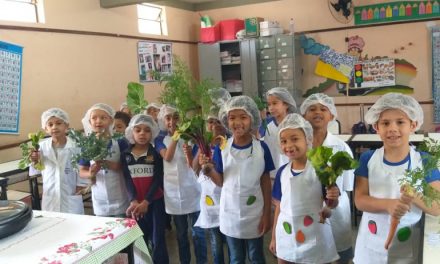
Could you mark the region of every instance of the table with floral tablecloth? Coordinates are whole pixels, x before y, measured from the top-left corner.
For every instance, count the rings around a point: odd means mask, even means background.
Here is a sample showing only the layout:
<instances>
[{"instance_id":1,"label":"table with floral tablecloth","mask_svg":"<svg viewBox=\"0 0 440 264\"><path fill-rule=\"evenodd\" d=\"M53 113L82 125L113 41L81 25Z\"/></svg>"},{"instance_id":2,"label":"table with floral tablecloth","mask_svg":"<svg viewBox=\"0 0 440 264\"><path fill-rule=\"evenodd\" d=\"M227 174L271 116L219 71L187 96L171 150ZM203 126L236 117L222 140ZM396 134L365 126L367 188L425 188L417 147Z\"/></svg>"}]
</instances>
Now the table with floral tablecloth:
<instances>
[{"instance_id":1,"label":"table with floral tablecloth","mask_svg":"<svg viewBox=\"0 0 440 264\"><path fill-rule=\"evenodd\" d=\"M37 263L41 264L82 263L100 263L132 244L138 259L145 263L152 263L147 247L143 239L143 234L135 220L127 218L121 218L101 217L40 211L33 210L33 218L27 226L22 230L15 234L0 240L0 263Z\"/></svg>"}]
</instances>

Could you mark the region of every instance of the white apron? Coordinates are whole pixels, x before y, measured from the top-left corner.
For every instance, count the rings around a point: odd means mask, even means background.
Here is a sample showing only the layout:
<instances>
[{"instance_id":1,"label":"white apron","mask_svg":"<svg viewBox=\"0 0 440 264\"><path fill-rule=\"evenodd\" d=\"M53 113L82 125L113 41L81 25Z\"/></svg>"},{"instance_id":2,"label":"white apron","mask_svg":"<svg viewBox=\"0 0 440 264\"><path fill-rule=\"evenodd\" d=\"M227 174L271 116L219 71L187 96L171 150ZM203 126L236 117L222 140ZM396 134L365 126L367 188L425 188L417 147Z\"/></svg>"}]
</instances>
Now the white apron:
<instances>
[{"instance_id":1,"label":"white apron","mask_svg":"<svg viewBox=\"0 0 440 264\"><path fill-rule=\"evenodd\" d=\"M164 192L165 208L167 213L173 215L183 215L199 211L200 209L199 205L200 201L200 186L193 170L187 164L185 155L183 151L183 140L178 140L173 159L169 162L164 160ZM168 147L171 142L171 137L166 136L162 142Z\"/></svg>"},{"instance_id":2,"label":"white apron","mask_svg":"<svg viewBox=\"0 0 440 264\"><path fill-rule=\"evenodd\" d=\"M356 245L354 263L418 263L418 249L421 230L419 223L422 215L422 210L413 204L410 211L401 218L400 223L397 228L396 234L391 243L389 250L384 249L385 242L389 231L391 216L387 213L372 213L364 212L360 223ZM397 180L403 175L393 175L385 169L383 163L384 151L383 147L376 150L368 163L369 185L369 192L371 197L384 198L399 199L400 195L400 187ZM422 166L422 162L420 154L411 148L410 151L410 164L408 167L413 169Z\"/></svg>"},{"instance_id":3,"label":"white apron","mask_svg":"<svg viewBox=\"0 0 440 264\"><path fill-rule=\"evenodd\" d=\"M280 144L278 141L278 137L279 129L277 125L276 125L274 120L267 125L267 130L264 139L264 141L267 145L270 151L273 161L275 168L275 169L270 172L271 179L275 179L276 175L276 173L281 166L289 162L289 161L288 157L281 152Z\"/></svg>"},{"instance_id":4,"label":"white apron","mask_svg":"<svg viewBox=\"0 0 440 264\"><path fill-rule=\"evenodd\" d=\"M40 151L42 160L46 168L41 172L43 180L42 210L47 211L52 211L68 213L84 214L84 209L82 197L83 196L75 194L78 177L79 177L77 171L73 169L71 162L73 156L78 150L72 140L68 136L67 139L66 146L58 151L58 157L56 157L55 152L52 146L52 139L50 138L40 142Z\"/></svg>"},{"instance_id":5,"label":"white apron","mask_svg":"<svg viewBox=\"0 0 440 264\"><path fill-rule=\"evenodd\" d=\"M344 251L352 247L352 236L351 213L350 202L346 191L352 191L353 189L354 178L353 169L348 171L344 171L341 176L338 177L336 183L340 191L338 206L332 210L332 214L329 219L332 229L333 236L336 244L337 251L340 252ZM327 135L322 145L333 149L333 153L340 151L345 151L349 153L352 158L353 156L351 150L342 140L336 137L327 131Z\"/></svg>"},{"instance_id":6,"label":"white apron","mask_svg":"<svg viewBox=\"0 0 440 264\"><path fill-rule=\"evenodd\" d=\"M129 205L128 197L123 176L121 170L118 171L106 169L101 169L96 176L96 184L92 185L92 198L94 214L98 216L111 216L124 214ZM105 160L116 162L120 162L120 151L118 143L116 140L112 139L111 150L111 154ZM94 161L90 161L91 165L95 162Z\"/></svg>"},{"instance_id":7,"label":"white apron","mask_svg":"<svg viewBox=\"0 0 440 264\"><path fill-rule=\"evenodd\" d=\"M280 204L280 212L276 227L276 247L277 257L287 261L298 263L331 263L339 258L337 253L332 234L331 228L327 221L323 224L319 223L319 212L323 206L322 197L322 186L309 162L307 162L305 169L300 175L293 176L291 170L291 162L286 166L281 175L281 182L282 196ZM300 239L303 234L303 240Z\"/></svg>"},{"instance_id":8,"label":"white apron","mask_svg":"<svg viewBox=\"0 0 440 264\"><path fill-rule=\"evenodd\" d=\"M201 187L200 210L200 213L195 225L203 228L212 228L219 227L220 198L221 194L221 187L217 186L211 179L200 172L198 179L198 181Z\"/></svg>"},{"instance_id":9,"label":"white apron","mask_svg":"<svg viewBox=\"0 0 440 264\"><path fill-rule=\"evenodd\" d=\"M261 146L261 142L255 139L252 140L251 154L247 158L241 159L235 156L231 153L233 138L229 138L225 150L222 150L223 174L223 184L220 203L220 231L224 234L228 236L240 239L250 239L257 238L263 235L259 233L258 228L263 212L264 202L260 182L265 167L263 146Z\"/></svg>"}]
</instances>

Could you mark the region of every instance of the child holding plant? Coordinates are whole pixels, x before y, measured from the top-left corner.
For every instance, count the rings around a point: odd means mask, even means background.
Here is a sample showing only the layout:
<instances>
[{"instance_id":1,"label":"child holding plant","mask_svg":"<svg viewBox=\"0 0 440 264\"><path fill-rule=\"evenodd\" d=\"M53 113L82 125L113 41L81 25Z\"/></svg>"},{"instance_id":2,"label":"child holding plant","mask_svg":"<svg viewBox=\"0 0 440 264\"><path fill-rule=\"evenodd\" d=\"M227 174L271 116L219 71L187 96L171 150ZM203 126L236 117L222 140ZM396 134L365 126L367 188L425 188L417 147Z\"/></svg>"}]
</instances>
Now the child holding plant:
<instances>
[{"instance_id":1,"label":"child holding plant","mask_svg":"<svg viewBox=\"0 0 440 264\"><path fill-rule=\"evenodd\" d=\"M72 156L79 151L72 140L66 134L69 127L69 116L65 111L59 108L51 108L42 113L41 118L41 126L50 137L39 142L39 151L32 152L30 159L35 163L41 161L45 168L41 171L43 182L42 211L51 211L80 214L84 214L83 200L81 195L76 195L77 186L80 182L77 171L71 165Z\"/></svg>"},{"instance_id":2,"label":"child holding plant","mask_svg":"<svg viewBox=\"0 0 440 264\"><path fill-rule=\"evenodd\" d=\"M139 114L133 116L125 132L126 139L130 142L130 146L121 153L121 164L129 197L130 205L126 211L127 216L137 220L144 234L144 239L147 245L151 242L152 246L152 256L154 263L167 264L169 260L166 246L165 235L165 215L163 193L161 186L163 179L163 161L160 155L155 149L151 143L158 134L159 130L158 126L151 116Z\"/></svg>"},{"instance_id":3,"label":"child holding plant","mask_svg":"<svg viewBox=\"0 0 440 264\"><path fill-rule=\"evenodd\" d=\"M278 263L329 263L337 260L338 256L332 234L331 227L326 223L320 223L320 218L329 216L323 204L323 197L336 201L331 205L336 206L339 195L339 189L335 186L325 189L318 178L313 167L307 157L307 150L312 147L313 137L313 129L309 122L298 114L288 114L279 126L278 141L282 152L289 158L290 162L282 166L277 172L272 193L272 200L275 206L274 221L271 241L269 248L278 258Z\"/></svg>"},{"instance_id":4,"label":"child holding plant","mask_svg":"<svg viewBox=\"0 0 440 264\"><path fill-rule=\"evenodd\" d=\"M111 138L115 112L108 104L99 103L92 106L86 113L82 121L85 134L88 135L93 132L100 138L108 140L108 146L111 154L103 160L79 160L80 170L80 176L83 178L90 178L92 181L92 199L94 214L100 216L112 216L125 217L125 212L129 205L124 179L121 169L120 158L120 154L124 149L126 144L124 140L116 140Z\"/></svg>"},{"instance_id":5,"label":"child holding plant","mask_svg":"<svg viewBox=\"0 0 440 264\"><path fill-rule=\"evenodd\" d=\"M191 226L194 247L196 258L196 263L206 263L207 259L207 251L204 230L194 225L199 216L200 186L194 173L191 167L192 162L191 147L176 135L176 126L179 120L179 116L176 109L164 104L161 109L158 115L159 126L161 130L167 130L167 136L155 139L155 147L162 157L164 161L164 196L166 213L172 215L176 228L180 263L191 263L191 255L187 232L188 232L188 219ZM186 153L189 155L185 155L184 148L187 148Z\"/></svg>"},{"instance_id":6,"label":"child holding plant","mask_svg":"<svg viewBox=\"0 0 440 264\"><path fill-rule=\"evenodd\" d=\"M260 136L268 146L270 150L273 161L275 166L275 170L271 171L270 175L272 180L275 178L276 170L289 161L287 157L281 152L277 140L279 128L278 125L283 121L287 114L296 112L296 103L295 101L287 89L283 87L275 87L266 92L266 97L268 110L271 116L267 124L267 129L260 129L260 131L265 131Z\"/></svg>"},{"instance_id":7,"label":"child holding plant","mask_svg":"<svg viewBox=\"0 0 440 264\"><path fill-rule=\"evenodd\" d=\"M217 186L212 180L201 171L201 167L203 164L203 156L201 153L199 148L193 162L193 168L198 176L198 181L201 187L200 214L195 226L197 226L208 230L210 235L211 249L213 256L213 264L221 264L225 263L223 244L224 237L219 228L219 221L220 201L221 187ZM218 118L218 109L214 106L207 118L207 131L212 133L212 140L210 146L213 153L215 146L220 145L226 140L226 129Z\"/></svg>"},{"instance_id":8,"label":"child holding plant","mask_svg":"<svg viewBox=\"0 0 440 264\"><path fill-rule=\"evenodd\" d=\"M222 188L220 200L220 231L225 235L229 250L230 263L245 263L246 254L251 263L265 263L263 247L263 235L270 230L271 213L270 194L271 186L269 172L275 168L267 145L253 137L253 131L257 130L261 122L259 111L254 101L249 96L236 96L227 101L221 109L219 114L219 118L225 126L232 132L232 136L226 143L224 149L216 146L212 160L207 156L202 156L203 171L212 181Z\"/></svg>"},{"instance_id":9,"label":"child holding plant","mask_svg":"<svg viewBox=\"0 0 440 264\"><path fill-rule=\"evenodd\" d=\"M380 98L369 110L365 116L366 123L373 125L383 142L382 148L365 152L360 156L360 166L356 170L355 201L357 208L363 212L356 243L354 261L356 263L417 263L420 250L419 241L423 239L420 220L423 212L434 215L440 215L440 207L438 201L433 201L430 207L424 204L423 199L433 199L426 193L412 193L414 186L404 185L400 187L399 182L408 174L404 171L413 171L425 166L426 155L417 151L409 145L409 135L419 129L423 122L423 110L417 101L410 96L394 93L388 93ZM438 169L433 169L421 180L416 182L416 186L424 185L440 191L440 174ZM390 236L391 245L388 249L387 233L397 230L396 236Z\"/></svg>"},{"instance_id":10,"label":"child holding plant","mask_svg":"<svg viewBox=\"0 0 440 264\"><path fill-rule=\"evenodd\" d=\"M327 128L329 123L337 118L337 112L334 102L332 98L322 93L317 93L311 95L305 99L300 108L301 115L310 123L313 129L313 147L324 146L333 148L333 153L340 151L344 151L353 157L350 147L343 141L329 132ZM350 202L346 191L353 191L353 187L354 177L353 170L345 170L336 180L337 187L342 191L338 202L338 206L332 210L332 215L329 219L337 250L340 257L337 263L342 264L348 263L353 258L351 220L351 211Z\"/></svg>"}]
</instances>

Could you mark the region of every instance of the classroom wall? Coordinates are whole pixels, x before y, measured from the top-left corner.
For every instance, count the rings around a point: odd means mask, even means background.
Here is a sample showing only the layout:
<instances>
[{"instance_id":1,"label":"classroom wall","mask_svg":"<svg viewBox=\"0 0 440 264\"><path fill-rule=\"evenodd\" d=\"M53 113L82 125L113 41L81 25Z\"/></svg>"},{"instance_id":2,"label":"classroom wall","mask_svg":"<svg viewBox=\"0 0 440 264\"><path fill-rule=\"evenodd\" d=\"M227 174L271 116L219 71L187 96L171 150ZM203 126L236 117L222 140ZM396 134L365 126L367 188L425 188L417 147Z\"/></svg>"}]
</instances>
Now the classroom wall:
<instances>
[{"instance_id":1,"label":"classroom wall","mask_svg":"<svg viewBox=\"0 0 440 264\"><path fill-rule=\"evenodd\" d=\"M414 97L419 101L428 101L432 99L431 76L431 59L429 30L426 22L415 22L407 24L372 27L361 29L348 29L306 35L319 42L329 46L339 52L344 53L348 50L344 37L358 35L364 39L365 45L363 55L376 56L387 56L395 58L403 58L414 64L417 68L417 76L411 81L409 86L415 88ZM327 1L319 0L284 0L273 2L256 4L243 7L226 8L203 11L202 14L211 16L215 22L225 19L253 17L262 17L268 20L277 20L286 31L289 27L289 21L293 17L295 30L297 32L331 28L339 28L354 25L354 22L343 24L336 21L330 13ZM326 80L314 74L317 56L304 55L300 57L304 72L301 81L303 90L313 87ZM350 133L352 125L360 121L360 111L359 106L337 106L343 133ZM378 96L368 96L348 97L335 97L336 104L373 103L377 100ZM425 115L425 123L421 128L426 132L434 130L432 104L422 104ZM354 4L363 5L382 3L386 1L372 0L354 0ZM399 49L399 53L394 55L394 49ZM407 47L409 42L413 42L413 46ZM405 46L405 50L401 51L400 46ZM429 24L436 24L435 20Z\"/></svg>"},{"instance_id":2,"label":"classroom wall","mask_svg":"<svg viewBox=\"0 0 440 264\"><path fill-rule=\"evenodd\" d=\"M91 105L100 102L106 103L117 109L125 99L127 82L138 81L137 48L138 39L133 39L75 34L67 34L0 29L0 40L24 46L20 124L19 135L0 135L0 146L23 141L29 132L36 132L40 127L40 116L43 111L51 107L59 107L65 109L70 115L72 128L82 128L80 120ZM87 31L123 34L144 37L156 37L151 35L138 34L136 5L109 9L100 8L99 1L83 0L44 0L46 23L41 25L0 21L0 25L11 25ZM193 12L166 7L168 22L168 39L187 41L196 41L196 30L199 24L198 15ZM190 67L194 72L198 72L197 45L193 44L173 43L173 52L188 62ZM145 87L146 99L150 101L157 100L161 89L157 83L147 83ZM13 150L0 151L0 162L18 159L20 155L18 148Z\"/></svg>"}]
</instances>

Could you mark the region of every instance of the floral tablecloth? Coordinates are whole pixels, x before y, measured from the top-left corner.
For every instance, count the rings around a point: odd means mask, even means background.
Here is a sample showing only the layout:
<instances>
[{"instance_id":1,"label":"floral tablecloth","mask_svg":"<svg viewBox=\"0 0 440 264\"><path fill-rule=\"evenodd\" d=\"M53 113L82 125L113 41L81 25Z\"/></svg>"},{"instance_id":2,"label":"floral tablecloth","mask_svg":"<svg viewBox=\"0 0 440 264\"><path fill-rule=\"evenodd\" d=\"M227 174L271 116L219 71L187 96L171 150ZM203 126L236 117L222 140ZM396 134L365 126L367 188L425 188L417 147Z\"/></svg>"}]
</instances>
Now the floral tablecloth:
<instances>
[{"instance_id":1,"label":"floral tablecloth","mask_svg":"<svg viewBox=\"0 0 440 264\"><path fill-rule=\"evenodd\" d=\"M11 236L0 240L0 263L28 263L51 264L74 263L100 263L119 252L130 244L134 243L134 248L142 256L138 256L146 263L152 263L151 259L144 241L142 232L135 220L129 219L91 216L39 211L34 210L33 218L29 224L21 231Z\"/></svg>"}]
</instances>

